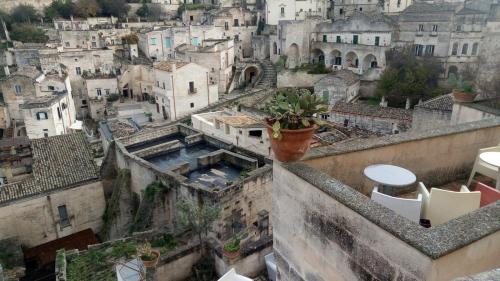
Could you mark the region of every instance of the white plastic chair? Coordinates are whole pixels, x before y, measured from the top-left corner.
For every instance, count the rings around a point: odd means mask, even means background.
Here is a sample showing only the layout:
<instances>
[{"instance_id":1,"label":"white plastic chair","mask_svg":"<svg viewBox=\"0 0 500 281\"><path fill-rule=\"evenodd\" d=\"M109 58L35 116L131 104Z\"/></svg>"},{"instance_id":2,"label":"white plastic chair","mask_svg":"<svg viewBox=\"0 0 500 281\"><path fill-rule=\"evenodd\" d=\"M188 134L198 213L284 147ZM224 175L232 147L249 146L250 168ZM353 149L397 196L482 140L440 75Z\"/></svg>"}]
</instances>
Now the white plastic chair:
<instances>
[{"instance_id":1,"label":"white plastic chair","mask_svg":"<svg viewBox=\"0 0 500 281\"><path fill-rule=\"evenodd\" d=\"M467 186L471 186L470 185L476 173L479 173L483 175L487 176L491 178L496 179L498 174L498 168L489 164L488 164L481 160L479 156L481 153L488 152L500 152L500 145L498 146L479 149L473 168L467 183Z\"/></svg>"},{"instance_id":2,"label":"white plastic chair","mask_svg":"<svg viewBox=\"0 0 500 281\"><path fill-rule=\"evenodd\" d=\"M422 202L422 196L420 193L416 199L408 199L395 197L385 194L379 192L378 187L374 187L371 197L372 200L392 210L398 214L409 219L418 223L420 219L421 210Z\"/></svg>"},{"instance_id":3,"label":"white plastic chair","mask_svg":"<svg viewBox=\"0 0 500 281\"><path fill-rule=\"evenodd\" d=\"M480 207L480 203L481 193L478 191L470 192L466 186L462 186L460 192L450 191L432 187L430 193L423 183L419 182L418 190L421 195L422 193L422 218L429 219L433 227L473 211Z\"/></svg>"}]
</instances>

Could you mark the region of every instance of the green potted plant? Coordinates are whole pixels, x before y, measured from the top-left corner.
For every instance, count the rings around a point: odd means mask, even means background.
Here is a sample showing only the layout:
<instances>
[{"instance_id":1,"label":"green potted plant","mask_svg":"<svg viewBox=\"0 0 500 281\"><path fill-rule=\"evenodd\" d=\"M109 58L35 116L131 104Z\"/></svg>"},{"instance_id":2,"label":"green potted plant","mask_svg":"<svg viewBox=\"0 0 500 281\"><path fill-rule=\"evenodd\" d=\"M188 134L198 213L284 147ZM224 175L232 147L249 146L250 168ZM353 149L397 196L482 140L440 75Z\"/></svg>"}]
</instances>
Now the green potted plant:
<instances>
[{"instance_id":1,"label":"green potted plant","mask_svg":"<svg viewBox=\"0 0 500 281\"><path fill-rule=\"evenodd\" d=\"M226 243L223 248L223 252L224 256L228 257L229 259L233 259L239 256L240 245L240 241L237 237L237 239L235 239Z\"/></svg>"},{"instance_id":2,"label":"green potted plant","mask_svg":"<svg viewBox=\"0 0 500 281\"><path fill-rule=\"evenodd\" d=\"M449 85L453 88L453 92L452 93L454 100L458 102L473 102L477 94L471 82L463 80L463 78L458 76L453 73L449 75L448 81Z\"/></svg>"},{"instance_id":3,"label":"green potted plant","mask_svg":"<svg viewBox=\"0 0 500 281\"><path fill-rule=\"evenodd\" d=\"M305 89L287 89L278 92L274 99L268 105L268 110L270 113L271 117L266 119L266 126L270 138L271 146L276 159L282 162L290 162L298 160L308 151L317 124L321 124L321 121L315 117L318 114L327 112L328 108L323 99Z\"/></svg>"},{"instance_id":4,"label":"green potted plant","mask_svg":"<svg viewBox=\"0 0 500 281\"><path fill-rule=\"evenodd\" d=\"M137 253L143 264L146 268L151 268L155 267L158 261L160 256L160 252L156 250L152 249L150 244L146 242L146 243L142 244L137 247Z\"/></svg>"}]
</instances>

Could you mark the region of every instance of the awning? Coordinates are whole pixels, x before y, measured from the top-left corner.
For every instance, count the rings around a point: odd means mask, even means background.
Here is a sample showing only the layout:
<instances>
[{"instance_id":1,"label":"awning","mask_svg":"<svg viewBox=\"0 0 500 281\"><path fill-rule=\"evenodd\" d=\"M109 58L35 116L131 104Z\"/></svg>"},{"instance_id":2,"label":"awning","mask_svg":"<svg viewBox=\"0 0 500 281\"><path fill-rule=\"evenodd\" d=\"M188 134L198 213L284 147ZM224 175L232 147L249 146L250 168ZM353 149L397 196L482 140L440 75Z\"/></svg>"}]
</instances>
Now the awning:
<instances>
[{"instance_id":1,"label":"awning","mask_svg":"<svg viewBox=\"0 0 500 281\"><path fill-rule=\"evenodd\" d=\"M76 122L72 124L69 128L75 130L82 130L83 122L78 120L76 120Z\"/></svg>"}]
</instances>

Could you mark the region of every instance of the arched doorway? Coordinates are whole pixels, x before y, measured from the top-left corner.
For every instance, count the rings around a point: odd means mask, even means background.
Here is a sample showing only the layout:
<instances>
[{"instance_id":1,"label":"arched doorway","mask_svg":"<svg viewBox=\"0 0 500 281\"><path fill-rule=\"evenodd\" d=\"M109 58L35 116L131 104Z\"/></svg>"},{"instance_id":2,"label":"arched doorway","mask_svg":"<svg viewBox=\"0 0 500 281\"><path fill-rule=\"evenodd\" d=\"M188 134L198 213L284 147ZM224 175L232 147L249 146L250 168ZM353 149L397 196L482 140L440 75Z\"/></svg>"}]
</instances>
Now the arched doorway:
<instances>
[{"instance_id":1,"label":"arched doorway","mask_svg":"<svg viewBox=\"0 0 500 281\"><path fill-rule=\"evenodd\" d=\"M311 52L311 62L312 64L321 63L325 63L325 56L323 51L319 49L313 49Z\"/></svg>"},{"instance_id":2,"label":"arched doorway","mask_svg":"<svg viewBox=\"0 0 500 281\"><path fill-rule=\"evenodd\" d=\"M257 67L254 66L250 66L245 69L244 74L245 84L248 85L254 82L255 82L256 79L258 74L258 71Z\"/></svg>"},{"instance_id":3,"label":"arched doorway","mask_svg":"<svg viewBox=\"0 0 500 281\"><path fill-rule=\"evenodd\" d=\"M356 53L351 51L347 53L345 62L347 67L356 68L358 68L359 64L359 60L357 55Z\"/></svg>"},{"instance_id":4,"label":"arched doorway","mask_svg":"<svg viewBox=\"0 0 500 281\"><path fill-rule=\"evenodd\" d=\"M299 48L297 44L294 43L290 45L290 46L287 50L286 54L287 58L286 67L290 69L292 69L298 67L300 64L300 53Z\"/></svg>"},{"instance_id":5,"label":"arched doorway","mask_svg":"<svg viewBox=\"0 0 500 281\"><path fill-rule=\"evenodd\" d=\"M331 60L330 61L331 65L340 66L342 65L342 56L341 52L337 50L334 50L330 52L330 56Z\"/></svg>"},{"instance_id":6,"label":"arched doorway","mask_svg":"<svg viewBox=\"0 0 500 281\"><path fill-rule=\"evenodd\" d=\"M452 65L453 66L449 66L448 71L448 77L450 77L450 74L454 74L456 77L458 74L458 68L456 66Z\"/></svg>"},{"instance_id":7,"label":"arched doorway","mask_svg":"<svg viewBox=\"0 0 500 281\"><path fill-rule=\"evenodd\" d=\"M378 66L377 60L375 56L371 54L367 54L363 60L363 71L366 71L372 68L377 68Z\"/></svg>"}]
</instances>

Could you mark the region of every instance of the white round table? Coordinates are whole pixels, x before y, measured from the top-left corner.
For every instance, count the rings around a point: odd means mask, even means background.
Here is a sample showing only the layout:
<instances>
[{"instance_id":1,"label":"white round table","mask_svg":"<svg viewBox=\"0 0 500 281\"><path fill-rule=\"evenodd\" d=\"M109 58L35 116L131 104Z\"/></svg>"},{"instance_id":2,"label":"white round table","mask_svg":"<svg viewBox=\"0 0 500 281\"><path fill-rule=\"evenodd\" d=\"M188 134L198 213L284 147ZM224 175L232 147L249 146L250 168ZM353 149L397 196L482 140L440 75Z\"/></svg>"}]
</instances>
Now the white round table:
<instances>
[{"instance_id":1,"label":"white round table","mask_svg":"<svg viewBox=\"0 0 500 281\"><path fill-rule=\"evenodd\" d=\"M380 164L370 165L364 169L364 175L371 180L381 185L384 190L383 192L391 195L392 191L392 187L403 187L408 186L416 182L416 176L410 171L401 167L396 166L392 165ZM389 186L389 190L385 188Z\"/></svg>"},{"instance_id":2,"label":"white round table","mask_svg":"<svg viewBox=\"0 0 500 281\"><path fill-rule=\"evenodd\" d=\"M498 173L496 181L496 187L499 191L500 189L500 152L484 152L479 155L479 158L486 163L493 166L498 168Z\"/></svg>"}]
</instances>

